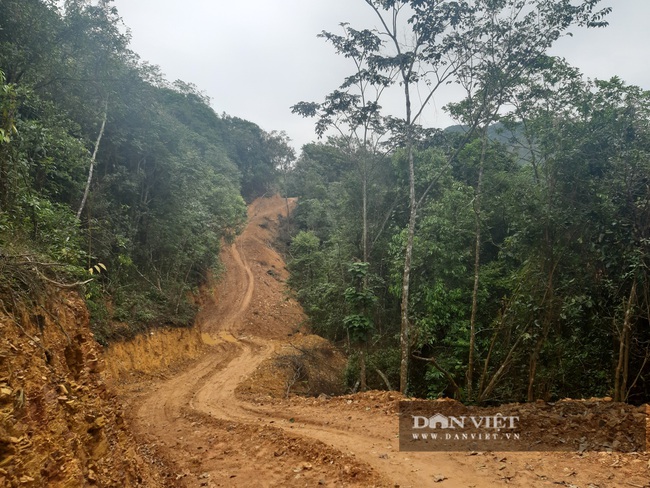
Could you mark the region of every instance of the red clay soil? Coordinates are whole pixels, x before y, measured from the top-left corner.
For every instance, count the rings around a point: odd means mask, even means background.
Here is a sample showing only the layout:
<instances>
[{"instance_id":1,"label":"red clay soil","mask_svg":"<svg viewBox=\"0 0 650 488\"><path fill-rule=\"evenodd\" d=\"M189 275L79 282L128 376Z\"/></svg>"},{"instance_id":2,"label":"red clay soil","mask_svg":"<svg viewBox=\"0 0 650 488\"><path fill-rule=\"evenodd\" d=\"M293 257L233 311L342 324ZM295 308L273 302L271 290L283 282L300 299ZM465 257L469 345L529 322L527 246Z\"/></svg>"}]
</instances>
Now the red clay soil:
<instances>
[{"instance_id":1,"label":"red clay soil","mask_svg":"<svg viewBox=\"0 0 650 488\"><path fill-rule=\"evenodd\" d=\"M107 386L101 372L103 368L101 347L94 341L90 331L88 312L83 300L74 292L60 292L51 286L32 307L23 306L17 313L0 313L0 487L50 488L163 486L169 475L155 457L151 457L145 445L139 448L125 422L125 413L116 395Z\"/></svg>"},{"instance_id":2,"label":"red clay soil","mask_svg":"<svg viewBox=\"0 0 650 488\"><path fill-rule=\"evenodd\" d=\"M506 486L527 487L560 486L590 488L650 486L650 462L647 454L585 453L405 452L398 451L396 402L401 398L396 392L371 392L341 397L307 397L273 398L254 380L268 381L268 375L254 375L257 367L274 356L303 329L305 318L298 304L287 295L285 263L272 246L280 215L286 215L287 201L277 197L256 200L249 208L249 224L235 243L221 251L226 271L215 293L215 301L204 308L199 319L205 341L211 345L206 355L165 380L153 380L130 388L125 400L130 407L130 422L140 441L169 467L168 486L189 487L310 487L314 486L401 487L483 487Z\"/></svg>"}]
</instances>

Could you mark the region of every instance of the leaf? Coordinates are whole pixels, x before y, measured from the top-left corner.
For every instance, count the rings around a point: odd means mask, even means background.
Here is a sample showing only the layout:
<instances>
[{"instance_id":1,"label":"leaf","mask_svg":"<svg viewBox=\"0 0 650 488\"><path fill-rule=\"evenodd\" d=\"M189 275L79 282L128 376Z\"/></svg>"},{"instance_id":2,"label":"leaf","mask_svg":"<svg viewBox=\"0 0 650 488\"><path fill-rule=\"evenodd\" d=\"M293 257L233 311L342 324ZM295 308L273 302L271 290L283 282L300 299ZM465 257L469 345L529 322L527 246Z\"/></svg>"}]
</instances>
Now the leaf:
<instances>
[{"instance_id":1,"label":"leaf","mask_svg":"<svg viewBox=\"0 0 650 488\"><path fill-rule=\"evenodd\" d=\"M102 270L107 271L107 267L102 263L99 263L95 265L88 269L88 271L92 276L94 273L101 274Z\"/></svg>"}]
</instances>

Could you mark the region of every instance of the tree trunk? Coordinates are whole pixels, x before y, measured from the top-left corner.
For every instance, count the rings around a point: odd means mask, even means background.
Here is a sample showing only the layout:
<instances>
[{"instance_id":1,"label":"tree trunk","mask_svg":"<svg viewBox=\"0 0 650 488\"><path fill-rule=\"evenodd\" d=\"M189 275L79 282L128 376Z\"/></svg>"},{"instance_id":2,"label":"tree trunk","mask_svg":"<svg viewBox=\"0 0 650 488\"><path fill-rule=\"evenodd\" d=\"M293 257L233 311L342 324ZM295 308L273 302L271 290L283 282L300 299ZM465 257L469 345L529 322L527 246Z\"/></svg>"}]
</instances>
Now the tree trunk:
<instances>
[{"instance_id":1,"label":"tree trunk","mask_svg":"<svg viewBox=\"0 0 650 488\"><path fill-rule=\"evenodd\" d=\"M515 351L523 338L527 332L528 328L528 327L522 332L509 350L501 364L490 380L485 388L480 390L478 401L481 402L487 399L494 389L510 364Z\"/></svg>"},{"instance_id":2,"label":"tree trunk","mask_svg":"<svg viewBox=\"0 0 650 488\"><path fill-rule=\"evenodd\" d=\"M5 211L9 210L9 173L8 169L9 161L9 153L8 155L9 148L4 145L0 145L0 210Z\"/></svg>"},{"instance_id":3,"label":"tree trunk","mask_svg":"<svg viewBox=\"0 0 650 488\"><path fill-rule=\"evenodd\" d=\"M627 376L629 373L629 349L632 307L636 294L636 280L632 286L625 310L624 315L624 319L622 329L619 334L619 349L617 366L615 372L615 382L614 401L624 401L627 394Z\"/></svg>"},{"instance_id":4,"label":"tree trunk","mask_svg":"<svg viewBox=\"0 0 650 488\"><path fill-rule=\"evenodd\" d=\"M107 102L106 102L101 126L100 131L97 138L92 156L86 185L83 197L79 208L76 215L77 219L80 219L82 213L86 203L88 197L91 184L97 155L99 146L104 133L106 123L107 119Z\"/></svg>"},{"instance_id":5,"label":"tree trunk","mask_svg":"<svg viewBox=\"0 0 650 488\"><path fill-rule=\"evenodd\" d=\"M540 304L540 309L545 308L545 313L541 336L538 339L534 349L530 356L529 371L529 378L527 396L527 401L531 402L535 400L534 395L534 385L539 357L549 334L554 312L554 273L558 263L556 262L552 239L549 231L550 227L548 219L552 205L550 198L551 192L547 204L547 211L545 227L545 262L548 269L548 274L545 292Z\"/></svg>"},{"instance_id":6,"label":"tree trunk","mask_svg":"<svg viewBox=\"0 0 650 488\"><path fill-rule=\"evenodd\" d=\"M481 156L480 157L476 193L474 201L475 229L475 249L474 272L474 280L472 298L472 305L470 321L469 353L466 380L467 401L471 401L473 396L473 381L475 340L476 332L476 319L478 304L478 296L480 272L481 221L481 208L482 186L485 158L487 146L487 133L488 127L487 123L483 130Z\"/></svg>"},{"instance_id":7,"label":"tree trunk","mask_svg":"<svg viewBox=\"0 0 650 488\"><path fill-rule=\"evenodd\" d=\"M388 390L392 392L393 388L387 376L380 370L376 368L375 370L380 377L381 377L385 384Z\"/></svg>"},{"instance_id":8,"label":"tree trunk","mask_svg":"<svg viewBox=\"0 0 650 488\"><path fill-rule=\"evenodd\" d=\"M480 398L484 390L485 382L487 378L488 373L488 369L496 341L500 328L500 327L494 331L484 362L483 368L479 382L478 389L478 394Z\"/></svg>"},{"instance_id":9,"label":"tree trunk","mask_svg":"<svg viewBox=\"0 0 650 488\"><path fill-rule=\"evenodd\" d=\"M365 351L364 349L366 344L362 344L359 350L359 354L360 376L360 391L366 391L367 387L367 379L366 364Z\"/></svg>"},{"instance_id":10,"label":"tree trunk","mask_svg":"<svg viewBox=\"0 0 650 488\"><path fill-rule=\"evenodd\" d=\"M361 179L362 181L362 242L363 262L367 264L369 259L368 252L368 234L367 211L367 176L366 167L364 161L363 166ZM364 277L364 284L367 285L367 277Z\"/></svg>"},{"instance_id":11,"label":"tree trunk","mask_svg":"<svg viewBox=\"0 0 650 488\"><path fill-rule=\"evenodd\" d=\"M529 377L527 393L527 401L532 403L535 399L534 396L534 386L536 375L537 364L543 345L546 340L547 334L547 323L545 323L542 334L538 340L536 344L533 352L530 357L529 368Z\"/></svg>"},{"instance_id":12,"label":"tree trunk","mask_svg":"<svg viewBox=\"0 0 650 488\"><path fill-rule=\"evenodd\" d=\"M400 337L401 349L400 376L400 392L405 395L407 391L408 381L408 374L410 351L409 297L410 277L417 211L415 199L414 164L413 145L411 140L409 140L408 147L409 177L409 201L410 213L407 234L402 284L401 315Z\"/></svg>"},{"instance_id":13,"label":"tree trunk","mask_svg":"<svg viewBox=\"0 0 650 488\"><path fill-rule=\"evenodd\" d=\"M629 359L631 336L631 323L628 323L628 325L625 336L625 343L624 354L623 369L621 381L621 401L626 403L628 394L628 390L627 386L629 374Z\"/></svg>"}]
</instances>

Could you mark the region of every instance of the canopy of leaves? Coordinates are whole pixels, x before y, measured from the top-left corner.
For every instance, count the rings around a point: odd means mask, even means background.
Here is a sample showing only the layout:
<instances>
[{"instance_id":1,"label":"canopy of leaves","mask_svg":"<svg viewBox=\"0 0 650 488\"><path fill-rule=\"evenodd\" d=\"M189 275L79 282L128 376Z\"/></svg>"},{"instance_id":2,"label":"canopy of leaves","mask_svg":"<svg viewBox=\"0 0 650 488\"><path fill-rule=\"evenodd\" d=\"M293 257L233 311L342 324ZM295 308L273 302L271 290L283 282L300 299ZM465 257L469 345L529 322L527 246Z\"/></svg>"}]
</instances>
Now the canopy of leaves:
<instances>
[{"instance_id":1,"label":"canopy of leaves","mask_svg":"<svg viewBox=\"0 0 650 488\"><path fill-rule=\"evenodd\" d=\"M190 83L165 81L156 68L142 62L128 47L129 38L117 12L109 0L97 1L1 0L0 5L0 118L0 244L3 252L41 254L70 266L73 274L84 275L99 262L106 267L85 290L98 340L105 341L126 336L150 326L190 324L195 310L187 296L215 269L222 239L231 240L240 230L246 218L245 202L272 189L277 178L277 166L287 147L253 123L232 117L215 115L206 96ZM84 191L92 153L98 151L88 200L78 221L75 217ZM102 139L98 139L103 116L107 118Z\"/></svg>"},{"instance_id":2,"label":"canopy of leaves","mask_svg":"<svg viewBox=\"0 0 650 488\"><path fill-rule=\"evenodd\" d=\"M339 53L356 62L353 74L322 103L299 103L293 111L317 117L316 133L322 137L330 126L354 136L362 129L390 131L393 137L386 153L391 164L376 164L377 172L367 173L369 243L368 274L373 286L361 286L353 267L362 259L360 180L354 152L334 138L316 146L307 146L289 176L299 200L294 222L298 231L311 233L315 246L290 262L293 283L316 328L333 339L358 340L359 329L369 347L369 361L391 357L386 373L394 381L400 369L394 355L399 345L399 301L403 292L403 263L407 242L409 182L419 196L411 271L409 302L412 350L430 361L411 363L409 392L424 396L451 394L463 397L472 333L475 370L472 398L482 402L605 395L640 403L650 398L650 277L648 273L650 205L648 180L650 117L648 92L618 80L587 82L567 62L545 55L548 47L575 26L602 27L611 8L598 8L599 1L567 2L513 0L464 2L366 1L376 14L386 14L385 37L344 25L344 35L323 34ZM457 82L467 94L446 108L461 124L443 133L426 132L417 126L418 111L409 121L383 117L380 107L362 98L370 86L380 90L391 85L395 70L400 71L401 90L410 83L435 92L438 82ZM410 42L390 38L400 13L409 13ZM413 146L413 175L409 174L408 144ZM470 332L470 316L476 300L475 332ZM368 380L373 387L383 386L379 377Z\"/></svg>"}]
</instances>

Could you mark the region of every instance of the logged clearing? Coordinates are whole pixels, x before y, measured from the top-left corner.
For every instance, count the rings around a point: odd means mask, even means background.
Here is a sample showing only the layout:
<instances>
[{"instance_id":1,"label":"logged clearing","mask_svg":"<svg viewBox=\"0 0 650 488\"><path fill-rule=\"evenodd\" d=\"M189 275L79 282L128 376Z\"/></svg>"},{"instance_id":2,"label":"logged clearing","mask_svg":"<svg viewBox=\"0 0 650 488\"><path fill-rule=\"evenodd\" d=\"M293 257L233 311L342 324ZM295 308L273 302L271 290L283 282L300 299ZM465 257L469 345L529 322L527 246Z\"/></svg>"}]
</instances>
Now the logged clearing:
<instances>
[{"instance_id":1,"label":"logged clearing","mask_svg":"<svg viewBox=\"0 0 650 488\"><path fill-rule=\"evenodd\" d=\"M223 248L222 257L226 271L213 293L214 299L204 305L198 323L206 351L197 359L158 375L136 376L118 386L127 407L129 421L151 462L162 462L166 486L191 487L303 487L307 486L410 487L483 487L506 486L529 487L556 486L579 487L650 487L650 462L647 455L593 452L577 453L499 453L495 452L417 453L398 451L397 403L401 398L396 392L366 392L354 395L334 396L319 393L339 394L339 374L346 360L325 340L309 335L300 306L287 294L285 264L272 247L280 216L286 215L287 205L281 197L257 199L249 208L249 224L233 245ZM184 340L178 340L178 348L188 347Z\"/></svg>"}]
</instances>

